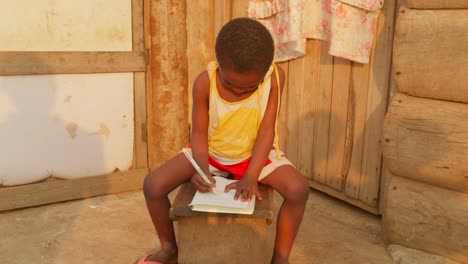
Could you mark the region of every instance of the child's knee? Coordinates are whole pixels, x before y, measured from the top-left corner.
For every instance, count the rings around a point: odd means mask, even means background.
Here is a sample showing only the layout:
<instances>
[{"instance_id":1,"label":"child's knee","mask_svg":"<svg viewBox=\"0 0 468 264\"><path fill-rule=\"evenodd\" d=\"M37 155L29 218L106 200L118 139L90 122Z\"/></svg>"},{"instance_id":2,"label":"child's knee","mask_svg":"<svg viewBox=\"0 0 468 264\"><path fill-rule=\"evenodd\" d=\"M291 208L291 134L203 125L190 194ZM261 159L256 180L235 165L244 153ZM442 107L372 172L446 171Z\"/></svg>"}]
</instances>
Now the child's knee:
<instances>
[{"instance_id":1,"label":"child's knee","mask_svg":"<svg viewBox=\"0 0 468 264\"><path fill-rule=\"evenodd\" d=\"M159 198L163 196L164 196L164 194L160 187L158 183L158 172L154 171L148 174L144 179L143 186L143 191L145 198L150 200Z\"/></svg>"},{"instance_id":2,"label":"child's knee","mask_svg":"<svg viewBox=\"0 0 468 264\"><path fill-rule=\"evenodd\" d=\"M291 183L290 188L288 188L289 192L286 198L291 200L304 202L307 201L310 192L307 180L306 178L301 176L301 177L303 177L296 181L292 182Z\"/></svg>"}]
</instances>

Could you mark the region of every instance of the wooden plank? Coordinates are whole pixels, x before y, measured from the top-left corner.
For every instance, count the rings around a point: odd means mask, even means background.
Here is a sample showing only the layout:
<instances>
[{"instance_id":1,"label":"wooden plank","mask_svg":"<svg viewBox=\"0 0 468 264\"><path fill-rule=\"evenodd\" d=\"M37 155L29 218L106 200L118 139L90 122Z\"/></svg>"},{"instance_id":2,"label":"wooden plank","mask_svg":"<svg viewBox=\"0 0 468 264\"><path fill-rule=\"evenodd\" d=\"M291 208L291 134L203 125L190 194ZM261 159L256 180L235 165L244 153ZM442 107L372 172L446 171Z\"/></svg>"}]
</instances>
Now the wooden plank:
<instances>
[{"instance_id":1,"label":"wooden plank","mask_svg":"<svg viewBox=\"0 0 468 264\"><path fill-rule=\"evenodd\" d=\"M315 182L317 181L309 180L309 186L317 190L328 194L336 198L344 201L352 205L356 206L369 212L374 214L378 214L378 212L377 208L369 206L369 205L358 200L351 198L344 193L340 191L338 191L326 185Z\"/></svg>"},{"instance_id":2,"label":"wooden plank","mask_svg":"<svg viewBox=\"0 0 468 264\"><path fill-rule=\"evenodd\" d=\"M333 71L333 85L331 99L331 109L330 124L328 148L327 166L326 173L326 185L338 191L342 191L344 188L344 179L346 175L342 174L344 166L347 118L348 114L348 107L351 72L351 62L346 59L336 57L334 60Z\"/></svg>"},{"instance_id":3,"label":"wooden plank","mask_svg":"<svg viewBox=\"0 0 468 264\"><path fill-rule=\"evenodd\" d=\"M318 182L324 184L326 183L327 167L328 149L330 121L331 99L331 94L333 82L333 56L329 55L328 50L328 44L322 41L320 51L320 63L318 83L318 92L315 98L316 101L314 141L314 150L313 166L314 170L313 175L313 179Z\"/></svg>"},{"instance_id":4,"label":"wooden plank","mask_svg":"<svg viewBox=\"0 0 468 264\"><path fill-rule=\"evenodd\" d=\"M348 123L348 127L350 127L350 133L346 140L352 141L345 144L350 148L346 153L351 154L348 159L345 155L345 160L349 160L349 166L345 166L347 167L345 194L358 200L361 177L361 169L363 154L366 121L367 99L368 88L369 66L368 64L362 64L353 62L351 72L351 85L349 106L348 113L348 118L350 118L350 123Z\"/></svg>"},{"instance_id":5,"label":"wooden plank","mask_svg":"<svg viewBox=\"0 0 468 264\"><path fill-rule=\"evenodd\" d=\"M0 52L0 75L25 75L50 74L87 73L144 72L146 67L146 60L144 52Z\"/></svg>"},{"instance_id":6,"label":"wooden plank","mask_svg":"<svg viewBox=\"0 0 468 264\"><path fill-rule=\"evenodd\" d=\"M232 4L232 18L247 17L247 13L249 2L251 0L231 0Z\"/></svg>"},{"instance_id":7,"label":"wooden plank","mask_svg":"<svg viewBox=\"0 0 468 264\"><path fill-rule=\"evenodd\" d=\"M468 0L406 0L406 2L409 8L420 9L468 9Z\"/></svg>"},{"instance_id":8,"label":"wooden plank","mask_svg":"<svg viewBox=\"0 0 468 264\"><path fill-rule=\"evenodd\" d=\"M372 51L370 63L370 69L368 89L367 116L365 131L363 160L361 172L359 199L364 202L374 207L378 206L379 191L381 171L382 151L382 145L381 138L384 120L387 107L387 101L389 86L389 79L391 64L393 32L395 5L390 2L386 2L382 8L379 17L375 42Z\"/></svg>"},{"instance_id":9,"label":"wooden plank","mask_svg":"<svg viewBox=\"0 0 468 264\"><path fill-rule=\"evenodd\" d=\"M390 80L390 84L389 93L387 101L387 105L389 105L389 104L393 98L398 92L398 90L396 80L396 74L395 69L392 65L391 69ZM398 12L398 11L402 5L405 5L406 1L407 0L396 0L395 14L394 17L394 23L393 27L395 27L395 22L397 18ZM394 43L394 42L395 41L391 42Z\"/></svg>"},{"instance_id":10,"label":"wooden plank","mask_svg":"<svg viewBox=\"0 0 468 264\"><path fill-rule=\"evenodd\" d=\"M388 243L393 243L447 257L462 263L468 263L468 194L448 190L400 177L393 176L388 189L388 195L386 213L383 218L382 224L385 237Z\"/></svg>"},{"instance_id":11,"label":"wooden plank","mask_svg":"<svg viewBox=\"0 0 468 264\"><path fill-rule=\"evenodd\" d=\"M382 164L382 169L380 185L379 207L379 214L381 215L385 215L386 213L387 199L388 190L391 179L393 176L391 172L388 169L385 163Z\"/></svg>"},{"instance_id":12,"label":"wooden plank","mask_svg":"<svg viewBox=\"0 0 468 264\"><path fill-rule=\"evenodd\" d=\"M143 168L148 168L148 158L147 137L146 104L146 100L145 73L134 73L134 104L135 126L135 131L134 140L135 138L134 153L135 161L134 165L136 169Z\"/></svg>"},{"instance_id":13,"label":"wooden plank","mask_svg":"<svg viewBox=\"0 0 468 264\"><path fill-rule=\"evenodd\" d=\"M384 159L390 171L395 175L406 177L440 187L468 193L468 122L468 104L415 97L402 94L398 94L391 103L385 120L384 135Z\"/></svg>"},{"instance_id":14,"label":"wooden plank","mask_svg":"<svg viewBox=\"0 0 468 264\"><path fill-rule=\"evenodd\" d=\"M416 96L468 103L468 67L468 32L467 28L468 20L468 9L448 10L423 10L409 9L404 7L399 11L395 33L395 44L393 58L397 84L400 92Z\"/></svg>"},{"instance_id":15,"label":"wooden plank","mask_svg":"<svg viewBox=\"0 0 468 264\"><path fill-rule=\"evenodd\" d=\"M163 0L151 5L151 50L150 65L152 73L151 91L147 94L148 100L148 148L150 169L154 169L175 155L184 146L189 142L188 106L187 93L188 82L187 64L186 1L175 1Z\"/></svg>"},{"instance_id":16,"label":"wooden plank","mask_svg":"<svg viewBox=\"0 0 468 264\"><path fill-rule=\"evenodd\" d=\"M53 203L58 202L120 192L139 190L142 186L143 180L148 171L147 169L140 169L138 170L112 173L107 175L68 180L60 180L48 181L20 186L8 187L4 187L0 188L0 211L22 208Z\"/></svg>"},{"instance_id":17,"label":"wooden plank","mask_svg":"<svg viewBox=\"0 0 468 264\"><path fill-rule=\"evenodd\" d=\"M276 64L284 70L286 79L285 82L281 99L281 103L279 116L278 121L278 131L280 150L287 154L287 146L286 141L288 137L288 129L287 125L288 119L288 113L287 109L288 105L288 93L289 87L288 83L289 75L289 62L282 62Z\"/></svg>"},{"instance_id":18,"label":"wooden plank","mask_svg":"<svg viewBox=\"0 0 468 264\"><path fill-rule=\"evenodd\" d=\"M195 79L199 74L205 70L207 65L210 61L215 60L214 47L215 31L214 27L215 19L215 0L204 1L187 1L187 11L188 9L186 24L187 22L187 55L189 59L188 64L188 101L189 123L191 123L192 117L191 113L192 105L192 86Z\"/></svg>"},{"instance_id":19,"label":"wooden plank","mask_svg":"<svg viewBox=\"0 0 468 264\"><path fill-rule=\"evenodd\" d=\"M288 79L286 81L288 82L287 99L287 106L286 110L287 114L287 134L286 138L287 152L285 153L289 160L294 164L298 164L299 160L299 150L300 146L299 137L299 124L301 120L300 112L301 110L303 86L304 84L302 80L304 76L303 69L304 57L289 61ZM308 177L312 175L304 175ZM299 172L301 170L298 166Z\"/></svg>"},{"instance_id":20,"label":"wooden plank","mask_svg":"<svg viewBox=\"0 0 468 264\"><path fill-rule=\"evenodd\" d=\"M151 4L152 0L144 0L144 32L145 48L148 60L147 61L148 65L152 54L151 51ZM148 66L146 69L145 80L145 95L146 99L145 103L146 109L145 114L146 114L145 118L148 123L149 120L148 113L152 110L153 104L153 100L152 102L153 97L152 74L152 67ZM146 149L147 153L146 154L147 160L146 162L148 167L150 167L149 158L149 151L148 136L150 132L149 130L151 127L146 123L146 132L141 131L141 133L145 133L146 137L145 141L146 143Z\"/></svg>"},{"instance_id":21,"label":"wooden plank","mask_svg":"<svg viewBox=\"0 0 468 264\"><path fill-rule=\"evenodd\" d=\"M224 24L231 20L232 16L232 0L215 0L215 19L214 26L215 38L220 30Z\"/></svg>"},{"instance_id":22,"label":"wooden plank","mask_svg":"<svg viewBox=\"0 0 468 264\"><path fill-rule=\"evenodd\" d=\"M143 0L132 0L132 40L133 51L145 51L144 28L144 19L143 21L144 15L144 6Z\"/></svg>"},{"instance_id":23,"label":"wooden plank","mask_svg":"<svg viewBox=\"0 0 468 264\"><path fill-rule=\"evenodd\" d=\"M310 40L306 42L306 53L302 61L301 76L297 76L301 82L300 89L302 89L300 103L300 111L294 114L298 115L297 125L298 133L298 161L296 165L303 175L309 177L313 177L314 168L313 167L315 138L312 136L315 129L317 111L316 113L317 104L316 95L318 91L317 86L319 79L320 69L319 65L320 61L321 43L319 40Z\"/></svg>"}]
</instances>

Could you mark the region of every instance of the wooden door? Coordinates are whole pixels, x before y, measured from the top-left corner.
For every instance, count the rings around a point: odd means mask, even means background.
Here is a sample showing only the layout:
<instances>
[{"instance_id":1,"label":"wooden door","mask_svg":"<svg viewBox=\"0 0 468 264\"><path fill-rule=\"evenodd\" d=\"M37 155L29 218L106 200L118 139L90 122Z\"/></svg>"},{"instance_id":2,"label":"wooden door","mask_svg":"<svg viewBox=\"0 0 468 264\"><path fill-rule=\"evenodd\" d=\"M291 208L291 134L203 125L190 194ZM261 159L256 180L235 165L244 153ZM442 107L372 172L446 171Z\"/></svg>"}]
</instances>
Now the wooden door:
<instances>
[{"instance_id":1,"label":"wooden door","mask_svg":"<svg viewBox=\"0 0 468 264\"><path fill-rule=\"evenodd\" d=\"M286 91L283 97L280 118L280 144L288 157L309 180L310 186L376 214L379 206L379 190L381 175L381 145L380 138L388 99L395 6L395 1L386 1L379 18L377 35L369 64L362 64L329 55L327 43L317 40L307 40L307 56L279 64L287 73ZM221 26L230 19L247 15L248 0L187 1L187 37L189 62L189 84L203 70L208 61L213 59L214 39Z\"/></svg>"}]
</instances>

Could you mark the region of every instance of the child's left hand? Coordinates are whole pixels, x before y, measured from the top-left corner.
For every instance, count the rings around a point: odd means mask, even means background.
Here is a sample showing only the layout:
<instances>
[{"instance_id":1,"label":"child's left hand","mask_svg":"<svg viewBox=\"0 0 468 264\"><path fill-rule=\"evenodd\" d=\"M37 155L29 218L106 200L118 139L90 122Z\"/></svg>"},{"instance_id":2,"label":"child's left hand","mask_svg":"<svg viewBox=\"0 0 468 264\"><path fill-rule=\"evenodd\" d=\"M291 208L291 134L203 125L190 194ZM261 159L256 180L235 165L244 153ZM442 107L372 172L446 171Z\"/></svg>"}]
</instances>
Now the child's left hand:
<instances>
[{"instance_id":1,"label":"child's left hand","mask_svg":"<svg viewBox=\"0 0 468 264\"><path fill-rule=\"evenodd\" d=\"M261 194L260 193L258 189L258 181L249 177L244 176L242 179L236 182L230 184L225 187L225 192L227 192L232 189L236 189L236 193L234 197L235 200L238 200L241 195L241 199L244 203L245 201L250 202L251 200L253 195L255 195L256 196L258 200L262 200Z\"/></svg>"}]
</instances>

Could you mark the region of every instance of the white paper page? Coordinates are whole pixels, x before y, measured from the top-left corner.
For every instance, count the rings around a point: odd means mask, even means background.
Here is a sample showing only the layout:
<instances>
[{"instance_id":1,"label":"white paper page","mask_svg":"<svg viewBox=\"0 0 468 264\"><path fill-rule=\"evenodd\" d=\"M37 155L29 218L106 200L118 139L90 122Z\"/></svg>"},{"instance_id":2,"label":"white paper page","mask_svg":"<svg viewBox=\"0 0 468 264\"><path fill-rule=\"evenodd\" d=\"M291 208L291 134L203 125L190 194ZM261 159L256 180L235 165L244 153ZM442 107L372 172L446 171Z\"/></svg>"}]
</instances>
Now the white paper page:
<instances>
[{"instance_id":1,"label":"white paper page","mask_svg":"<svg viewBox=\"0 0 468 264\"><path fill-rule=\"evenodd\" d=\"M208 205L228 207L237 208L248 208L248 202L243 202L239 199L240 200L233 200L236 192L235 188L226 193L224 191L225 187L236 180L229 180L222 177L215 176L216 184L215 189L217 193L215 194L211 192L206 193L202 193L197 191L191 203L193 205ZM254 195L251 199L255 199Z\"/></svg>"}]
</instances>

